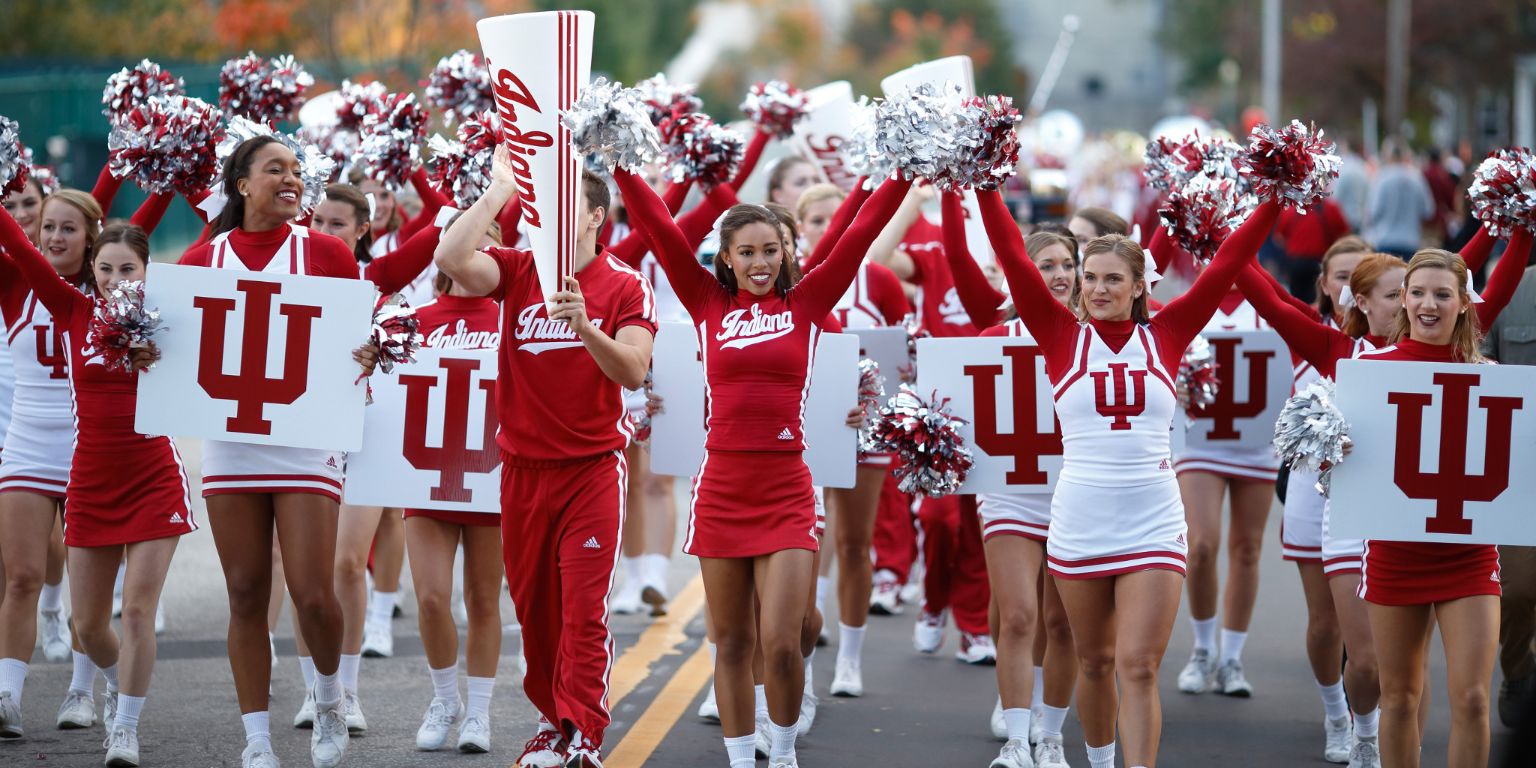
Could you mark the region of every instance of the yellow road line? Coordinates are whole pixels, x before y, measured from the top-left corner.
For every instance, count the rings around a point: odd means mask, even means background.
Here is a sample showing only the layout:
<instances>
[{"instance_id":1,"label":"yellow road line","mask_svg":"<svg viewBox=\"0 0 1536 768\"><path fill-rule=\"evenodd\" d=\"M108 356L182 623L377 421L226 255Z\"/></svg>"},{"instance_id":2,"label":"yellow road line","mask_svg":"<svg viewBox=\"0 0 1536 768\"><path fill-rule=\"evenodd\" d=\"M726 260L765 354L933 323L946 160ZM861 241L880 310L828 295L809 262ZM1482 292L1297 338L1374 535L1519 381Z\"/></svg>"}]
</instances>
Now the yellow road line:
<instances>
[{"instance_id":1,"label":"yellow road line","mask_svg":"<svg viewBox=\"0 0 1536 768\"><path fill-rule=\"evenodd\" d=\"M669 603L667 616L657 618L642 633L635 644L618 658L610 675L608 699L610 708L615 707L650 675L652 667L663 657L680 653L677 649L688 640L683 630L700 612L704 604L704 590L701 576L697 576Z\"/></svg>"},{"instance_id":2,"label":"yellow road line","mask_svg":"<svg viewBox=\"0 0 1536 768\"><path fill-rule=\"evenodd\" d=\"M709 680L713 670L707 649L702 645L692 654L676 672L642 715L613 749L605 763L608 768L638 768L645 763Z\"/></svg>"}]
</instances>

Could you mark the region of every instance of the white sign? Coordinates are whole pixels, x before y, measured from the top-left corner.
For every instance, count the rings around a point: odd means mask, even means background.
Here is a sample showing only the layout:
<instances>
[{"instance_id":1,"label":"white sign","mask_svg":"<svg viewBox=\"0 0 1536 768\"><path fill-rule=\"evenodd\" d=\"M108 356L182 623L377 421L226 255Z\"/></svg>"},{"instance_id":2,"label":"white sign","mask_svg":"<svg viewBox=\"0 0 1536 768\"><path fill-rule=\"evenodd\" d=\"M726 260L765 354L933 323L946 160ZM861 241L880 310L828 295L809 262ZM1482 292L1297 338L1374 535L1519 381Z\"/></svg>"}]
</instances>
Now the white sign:
<instances>
[{"instance_id":1,"label":"white sign","mask_svg":"<svg viewBox=\"0 0 1536 768\"><path fill-rule=\"evenodd\" d=\"M500 455L496 440L495 389L498 363L495 349L467 350L421 348L414 363L395 366L391 373L376 372L372 379L374 401L366 410L363 450L348 454L344 492L348 504L473 512L500 512Z\"/></svg>"},{"instance_id":2,"label":"white sign","mask_svg":"<svg viewBox=\"0 0 1536 768\"><path fill-rule=\"evenodd\" d=\"M807 116L795 124L791 141L797 153L810 160L815 164L823 180L834 184L850 193L858 177L848 166L842 152L842 146L853 126L857 108L851 86L847 81L834 81L807 91Z\"/></svg>"},{"instance_id":3,"label":"white sign","mask_svg":"<svg viewBox=\"0 0 1536 768\"><path fill-rule=\"evenodd\" d=\"M1329 529L1339 537L1402 541L1536 545L1536 525L1532 525L1532 499L1536 497L1536 402L1536 370L1531 367L1357 360L1338 363L1336 403L1350 424L1353 450L1332 473Z\"/></svg>"},{"instance_id":4,"label":"white sign","mask_svg":"<svg viewBox=\"0 0 1536 768\"><path fill-rule=\"evenodd\" d=\"M553 11L500 16L480 20L476 26L491 77L504 145L508 148L516 175L523 216L542 292L547 297L560 289L562 277L571 275L576 237L584 225L581 189L582 158L571 145L569 132L560 122L561 111L569 109L582 89L588 86L595 14L587 11Z\"/></svg>"},{"instance_id":5,"label":"white sign","mask_svg":"<svg viewBox=\"0 0 1536 768\"><path fill-rule=\"evenodd\" d=\"M903 381L911 380L912 370L907 334L904 328L883 327L879 328L853 329L847 332L858 336L860 347L860 358L869 358L878 364L880 376L887 397L894 395Z\"/></svg>"},{"instance_id":6,"label":"white sign","mask_svg":"<svg viewBox=\"0 0 1536 768\"><path fill-rule=\"evenodd\" d=\"M367 340L376 288L367 281L297 275L272 274L157 263L146 285L146 306L158 308L165 328L155 339L163 358L138 380L135 430L141 434L182 436L245 443L346 451L361 448L366 388L351 352Z\"/></svg>"},{"instance_id":7,"label":"white sign","mask_svg":"<svg viewBox=\"0 0 1536 768\"><path fill-rule=\"evenodd\" d=\"M999 336L968 338L924 338L918 340L918 381L915 390L923 397L948 397L950 412L968 422L960 429L975 462L958 493L1052 493L1063 464L1061 436L1056 420L1052 387L1046 375L1044 356L1032 339Z\"/></svg>"},{"instance_id":8,"label":"white sign","mask_svg":"<svg viewBox=\"0 0 1536 768\"><path fill-rule=\"evenodd\" d=\"M651 467L656 474L684 477L694 476L703 460L706 434L704 394L705 379L695 328L685 323L660 323L653 351L652 391L662 399L664 411L652 416ZM807 446L804 456L815 486L841 488L853 488L856 478L857 433L845 424L848 412L857 406L858 366L858 338L844 334L822 334L818 342L805 409L804 430Z\"/></svg>"},{"instance_id":9,"label":"white sign","mask_svg":"<svg viewBox=\"0 0 1536 768\"><path fill-rule=\"evenodd\" d=\"M1278 334L1270 330L1256 331L1207 331L1202 334L1211 346L1220 383L1213 404L1186 413L1184 450L1192 454L1206 454L1212 451L1235 448L1246 449L1263 448L1273 443L1275 421L1291 393L1293 376L1292 360L1288 349Z\"/></svg>"}]
</instances>

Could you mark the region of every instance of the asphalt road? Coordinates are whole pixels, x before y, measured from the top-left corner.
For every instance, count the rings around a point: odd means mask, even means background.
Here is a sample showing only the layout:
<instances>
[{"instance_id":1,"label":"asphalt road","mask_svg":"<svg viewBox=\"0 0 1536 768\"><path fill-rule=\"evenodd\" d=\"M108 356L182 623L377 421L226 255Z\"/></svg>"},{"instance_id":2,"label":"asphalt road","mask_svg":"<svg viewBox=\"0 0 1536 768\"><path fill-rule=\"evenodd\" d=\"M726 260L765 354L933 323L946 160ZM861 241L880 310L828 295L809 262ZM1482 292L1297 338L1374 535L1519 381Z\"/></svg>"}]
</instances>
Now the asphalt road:
<instances>
[{"instance_id":1,"label":"asphalt road","mask_svg":"<svg viewBox=\"0 0 1536 768\"><path fill-rule=\"evenodd\" d=\"M864 652L865 696L856 700L827 698L835 649L828 647L816 656L816 687L824 696L816 728L799 746L801 765L986 766L1000 745L989 737L988 717L996 692L992 668L969 667L953 659L953 630L940 654L921 657L910 648L913 609L900 617L872 618ZM1305 614L1294 570L1273 545L1265 551L1259 608L1245 652L1245 666L1257 693L1251 700L1179 695L1173 684L1191 641L1186 621L1179 621L1163 670L1165 728L1161 758L1163 766L1321 766L1321 707L1301 649ZM166 590L168 624L140 730L144 766L238 766L243 736L225 652L226 604L221 573L205 519L203 529L182 539ZM718 729L693 715L708 680L708 656L702 650L701 590L692 558L678 557L672 565L673 611L667 618L614 617L619 655L612 680L614 723L608 734L608 766L722 766L725 762ZM395 622L395 657L363 660L361 699L371 730L352 741L348 766L505 766L513 762L536 717L517 684L517 633L506 634L498 686L492 707L493 751L480 756L416 752L413 736L432 693L407 585L402 603L407 616ZM53 728L54 713L69 681L71 665L45 662L37 653L24 696L27 739L0 743L0 766L98 766L102 759L102 730L60 731ZM293 653L292 630L286 618L277 638L280 662L272 705L273 741L284 766L308 766L308 733L288 727L304 693ZM1424 747L1425 766L1443 765L1449 719L1443 691L1443 665L1436 652L1434 708ZM1074 715L1065 733L1071 764L1087 766ZM1497 757L1509 733L1495 723L1494 742ZM1278 507L1266 543L1277 541ZM199 464L194 446L186 446L191 468Z\"/></svg>"}]
</instances>

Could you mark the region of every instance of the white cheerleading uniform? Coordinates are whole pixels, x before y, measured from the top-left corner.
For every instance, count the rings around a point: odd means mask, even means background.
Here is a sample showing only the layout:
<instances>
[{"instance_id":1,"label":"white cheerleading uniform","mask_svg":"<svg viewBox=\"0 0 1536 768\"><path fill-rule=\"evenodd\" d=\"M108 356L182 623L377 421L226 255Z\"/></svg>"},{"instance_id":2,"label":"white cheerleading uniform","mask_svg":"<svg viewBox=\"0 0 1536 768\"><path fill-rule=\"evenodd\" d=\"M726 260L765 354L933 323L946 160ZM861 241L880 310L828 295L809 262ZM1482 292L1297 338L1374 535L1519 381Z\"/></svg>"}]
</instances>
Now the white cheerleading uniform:
<instances>
[{"instance_id":1,"label":"white cheerleading uniform","mask_svg":"<svg viewBox=\"0 0 1536 768\"><path fill-rule=\"evenodd\" d=\"M1232 478L1258 480L1272 482L1276 479L1280 465L1270 443L1266 441L1260 445L1248 447L1234 445L1224 446L1207 443L1196 446L1186 445L1175 459L1174 468L1178 474L1193 471L1205 472ZM1202 332L1261 330L1271 327L1245 298L1229 312L1219 307Z\"/></svg>"},{"instance_id":2,"label":"white cheerleading uniform","mask_svg":"<svg viewBox=\"0 0 1536 768\"><path fill-rule=\"evenodd\" d=\"M1064 464L1051 504L1047 551L1049 571L1058 578L1095 578L1148 569L1168 569L1184 574L1187 550L1185 514L1169 454L1170 429L1177 406L1172 377L1159 360L1150 327L1138 326L1118 353L1105 343L1090 323L1080 324L1072 367L1053 388L1063 436Z\"/></svg>"},{"instance_id":3,"label":"white cheerleading uniform","mask_svg":"<svg viewBox=\"0 0 1536 768\"><path fill-rule=\"evenodd\" d=\"M68 369L68 353L62 330L55 325L48 309L29 290L22 303L20 317L6 334L14 369L14 393L11 405L11 416L0 458L0 492L13 491L35 493L61 499L65 497L73 455L75 429Z\"/></svg>"},{"instance_id":4,"label":"white cheerleading uniform","mask_svg":"<svg viewBox=\"0 0 1536 768\"><path fill-rule=\"evenodd\" d=\"M1324 499L1321 514L1321 556L1325 575L1331 578L1337 575L1361 574L1366 542L1362 539L1345 539L1333 537L1329 530L1329 517L1331 510L1331 500ZM1359 338L1355 342L1352 358L1358 358L1364 353L1377 349L1376 345L1366 338Z\"/></svg>"},{"instance_id":5,"label":"white cheerleading uniform","mask_svg":"<svg viewBox=\"0 0 1536 768\"><path fill-rule=\"evenodd\" d=\"M377 258L387 254L399 248L401 244L398 230L395 230L373 240L369 250L371 257Z\"/></svg>"},{"instance_id":6,"label":"white cheerleading uniform","mask_svg":"<svg viewBox=\"0 0 1536 768\"><path fill-rule=\"evenodd\" d=\"M322 495L339 502L342 488L343 469L342 454L332 451L208 440L204 442L202 495L301 493ZM305 275L309 229L295 225L290 235L260 273ZM232 249L226 231L212 239L212 268L249 271Z\"/></svg>"},{"instance_id":7,"label":"white cheerleading uniform","mask_svg":"<svg viewBox=\"0 0 1536 768\"><path fill-rule=\"evenodd\" d=\"M1047 541L1051 517L1052 495L1048 493L978 493L978 508L984 541L999 536L1019 536L1041 542ZM1033 338L1020 319L1012 319L1005 324L1008 336L1033 343Z\"/></svg>"},{"instance_id":8,"label":"white cheerleading uniform","mask_svg":"<svg viewBox=\"0 0 1536 768\"><path fill-rule=\"evenodd\" d=\"M15 371L9 342L0 345L0 451L3 451L3 441L12 417L12 408L15 386ZM3 318L0 318L0 333L8 339L8 334ZM4 452L0 452L2 458Z\"/></svg>"}]
</instances>

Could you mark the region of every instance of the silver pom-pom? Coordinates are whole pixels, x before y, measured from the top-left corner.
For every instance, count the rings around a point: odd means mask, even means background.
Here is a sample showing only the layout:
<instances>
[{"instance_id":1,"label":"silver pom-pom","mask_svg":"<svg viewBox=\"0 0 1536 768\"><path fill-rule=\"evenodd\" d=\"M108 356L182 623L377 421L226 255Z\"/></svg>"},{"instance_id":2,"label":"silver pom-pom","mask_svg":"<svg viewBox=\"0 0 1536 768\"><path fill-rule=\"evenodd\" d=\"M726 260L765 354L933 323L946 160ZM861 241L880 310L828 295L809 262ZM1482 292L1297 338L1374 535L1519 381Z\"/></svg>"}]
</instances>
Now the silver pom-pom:
<instances>
[{"instance_id":1,"label":"silver pom-pom","mask_svg":"<svg viewBox=\"0 0 1536 768\"><path fill-rule=\"evenodd\" d=\"M488 111L462 121L458 128L455 139L451 140L436 134L427 143L433 154L433 161L428 177L437 189L454 200L455 208L466 209L479 199L489 187L494 151L499 139L499 120L494 112Z\"/></svg>"},{"instance_id":2,"label":"silver pom-pom","mask_svg":"<svg viewBox=\"0 0 1536 768\"><path fill-rule=\"evenodd\" d=\"M0 198L24 189L30 173L30 155L24 148L20 140L19 125L10 119L0 115Z\"/></svg>"},{"instance_id":3,"label":"silver pom-pom","mask_svg":"<svg viewBox=\"0 0 1536 768\"><path fill-rule=\"evenodd\" d=\"M1176 191L1196 175L1215 179L1240 179L1236 161L1243 149L1231 140L1218 137L1203 137L1196 132L1182 139L1157 138L1147 144L1144 160L1144 175L1149 186L1166 191Z\"/></svg>"},{"instance_id":4,"label":"silver pom-pom","mask_svg":"<svg viewBox=\"0 0 1536 768\"><path fill-rule=\"evenodd\" d=\"M384 373L390 373L395 365L415 362L417 352L424 340L420 332L420 322L415 309L400 295L396 294L385 300L375 311L371 333L371 338L379 349L378 366Z\"/></svg>"},{"instance_id":5,"label":"silver pom-pom","mask_svg":"<svg viewBox=\"0 0 1536 768\"><path fill-rule=\"evenodd\" d=\"M570 131L572 144L582 153L600 155L606 165L637 171L654 160L661 152L660 137L637 90L624 88L618 83L599 77L583 90L571 108L561 112L562 123Z\"/></svg>"},{"instance_id":6,"label":"silver pom-pom","mask_svg":"<svg viewBox=\"0 0 1536 768\"><path fill-rule=\"evenodd\" d=\"M701 100L695 95L695 86L674 84L668 81L664 74L659 73L654 76L638 82L634 87L650 118L653 125L659 125L664 119L675 118L701 110L703 105Z\"/></svg>"},{"instance_id":7,"label":"silver pom-pom","mask_svg":"<svg viewBox=\"0 0 1536 768\"><path fill-rule=\"evenodd\" d=\"M358 149L358 157L369 170L369 176L392 189L401 188L420 162L420 145L425 141L430 116L426 108L418 104L414 93L390 94L379 111L364 118Z\"/></svg>"},{"instance_id":8,"label":"silver pom-pom","mask_svg":"<svg viewBox=\"0 0 1536 768\"><path fill-rule=\"evenodd\" d=\"M192 195L207 189L220 170L220 159L215 150L225 132L220 112L213 106L195 98L177 95L157 98L133 107L117 119L108 138L109 168L116 178L132 178L140 188L153 194L175 191L185 195Z\"/></svg>"},{"instance_id":9,"label":"silver pom-pom","mask_svg":"<svg viewBox=\"0 0 1536 768\"><path fill-rule=\"evenodd\" d=\"M1287 206L1304 211L1327 195L1342 163L1334 144L1324 139L1324 132L1303 124L1298 120L1294 120L1279 131L1266 124L1255 125L1250 135L1248 148L1238 159L1239 170L1252 186L1253 192L1262 199L1277 199Z\"/></svg>"},{"instance_id":10,"label":"silver pom-pom","mask_svg":"<svg viewBox=\"0 0 1536 768\"><path fill-rule=\"evenodd\" d=\"M1195 337L1183 356L1176 376L1175 385L1178 400L1186 412L1192 416L1215 402L1220 385L1213 349L1206 338L1202 335Z\"/></svg>"},{"instance_id":11,"label":"silver pom-pom","mask_svg":"<svg viewBox=\"0 0 1536 768\"><path fill-rule=\"evenodd\" d=\"M445 123L451 125L457 119L468 119L488 110L495 110L493 89L489 72L484 58L467 50L462 49L440 59L426 83L423 94L425 101L443 114Z\"/></svg>"},{"instance_id":12,"label":"silver pom-pom","mask_svg":"<svg viewBox=\"0 0 1536 768\"><path fill-rule=\"evenodd\" d=\"M132 352L137 349L153 349L153 339L164 328L158 309L146 308L143 281L125 281L117 284L105 296L98 299L87 332L87 341L100 357L102 362L109 370L128 371L132 369Z\"/></svg>"},{"instance_id":13,"label":"silver pom-pom","mask_svg":"<svg viewBox=\"0 0 1536 768\"><path fill-rule=\"evenodd\" d=\"M871 358L862 358L858 363L859 377L858 404L865 413L865 424L858 432L858 453L865 455L877 452L874 431L874 420L878 412L879 405L885 397L885 390L878 363Z\"/></svg>"},{"instance_id":14,"label":"silver pom-pom","mask_svg":"<svg viewBox=\"0 0 1536 768\"><path fill-rule=\"evenodd\" d=\"M103 113L110 122L115 122L129 111L153 98L181 95L185 94L185 83L181 78L173 76L156 63L144 58L139 64L131 68L125 68L109 77L103 92Z\"/></svg>"},{"instance_id":15,"label":"silver pom-pom","mask_svg":"<svg viewBox=\"0 0 1536 768\"><path fill-rule=\"evenodd\" d=\"M1319 483L1326 496L1329 470L1343 461L1351 427L1335 403L1335 384L1332 379L1324 378L1313 382L1304 390L1288 399L1277 419L1273 443L1276 454L1282 462L1298 469L1322 473Z\"/></svg>"},{"instance_id":16,"label":"silver pom-pom","mask_svg":"<svg viewBox=\"0 0 1536 768\"><path fill-rule=\"evenodd\" d=\"M953 162L952 158L961 148L958 137L960 127L959 114L962 101L960 87L951 84L942 89L924 84L903 95L875 102L872 115L855 127L850 145L861 157L853 158L853 167L874 179L902 173L910 177L933 178L944 167Z\"/></svg>"},{"instance_id":17,"label":"silver pom-pom","mask_svg":"<svg viewBox=\"0 0 1536 768\"><path fill-rule=\"evenodd\" d=\"M1476 168L1473 181L1467 190L1473 216L1483 223L1494 237L1507 238L1518 228L1536 230L1536 156L1527 148L1503 148L1491 152Z\"/></svg>"},{"instance_id":18,"label":"silver pom-pom","mask_svg":"<svg viewBox=\"0 0 1536 768\"><path fill-rule=\"evenodd\" d=\"M225 136L218 149L219 165L221 169L230 155L245 141L260 136L271 136L293 151L299 162L303 193L300 203L301 213L310 212L324 200L325 189L336 170L336 163L315 145L298 137L278 131L266 125L240 117L236 117L230 120ZM213 183L212 188L222 187L222 177Z\"/></svg>"},{"instance_id":19,"label":"silver pom-pom","mask_svg":"<svg viewBox=\"0 0 1536 768\"><path fill-rule=\"evenodd\" d=\"M950 413L949 400L934 393L927 401L904 384L883 409L873 427L876 451L896 453L898 461L894 473L903 492L936 497L957 493L973 464L973 455L958 431L965 421Z\"/></svg>"},{"instance_id":20,"label":"silver pom-pom","mask_svg":"<svg viewBox=\"0 0 1536 768\"><path fill-rule=\"evenodd\" d=\"M940 188L949 190L972 189L995 189L1005 180L1016 173L1021 148L1015 125L1021 117L1011 98L1004 96L968 99L956 112L956 147L943 168L932 180Z\"/></svg>"},{"instance_id":21,"label":"silver pom-pom","mask_svg":"<svg viewBox=\"0 0 1536 768\"><path fill-rule=\"evenodd\" d=\"M757 125L758 129L781 139L788 138L793 132L794 125L808 115L808 98L806 94L782 79L753 84L740 106L740 110Z\"/></svg>"}]
</instances>

